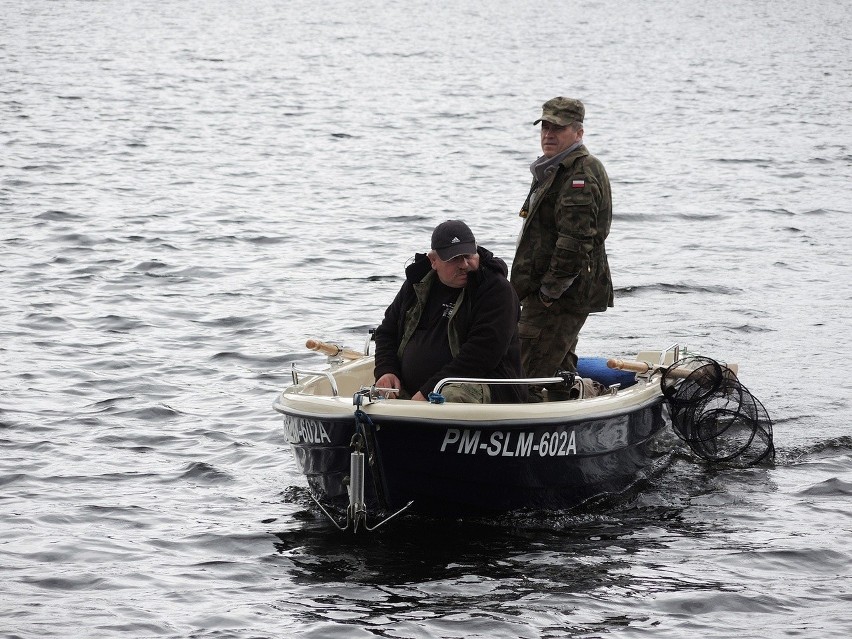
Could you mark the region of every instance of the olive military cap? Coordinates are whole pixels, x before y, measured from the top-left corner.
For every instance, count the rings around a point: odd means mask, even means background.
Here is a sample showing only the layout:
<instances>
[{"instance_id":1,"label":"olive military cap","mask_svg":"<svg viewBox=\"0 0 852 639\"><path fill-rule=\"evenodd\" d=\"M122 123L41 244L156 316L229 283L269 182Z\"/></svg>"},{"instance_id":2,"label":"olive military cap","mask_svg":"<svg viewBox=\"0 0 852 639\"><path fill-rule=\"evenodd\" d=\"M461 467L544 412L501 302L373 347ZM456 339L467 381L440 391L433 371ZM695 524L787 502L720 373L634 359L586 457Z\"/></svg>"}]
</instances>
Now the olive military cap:
<instances>
[{"instance_id":1,"label":"olive military cap","mask_svg":"<svg viewBox=\"0 0 852 639\"><path fill-rule=\"evenodd\" d=\"M546 121L557 125L564 126L571 124L573 122L578 122L582 123L584 119L585 109L583 104L580 100L566 97L555 97L544 103L542 109L542 116L532 124L537 124L542 121Z\"/></svg>"}]
</instances>

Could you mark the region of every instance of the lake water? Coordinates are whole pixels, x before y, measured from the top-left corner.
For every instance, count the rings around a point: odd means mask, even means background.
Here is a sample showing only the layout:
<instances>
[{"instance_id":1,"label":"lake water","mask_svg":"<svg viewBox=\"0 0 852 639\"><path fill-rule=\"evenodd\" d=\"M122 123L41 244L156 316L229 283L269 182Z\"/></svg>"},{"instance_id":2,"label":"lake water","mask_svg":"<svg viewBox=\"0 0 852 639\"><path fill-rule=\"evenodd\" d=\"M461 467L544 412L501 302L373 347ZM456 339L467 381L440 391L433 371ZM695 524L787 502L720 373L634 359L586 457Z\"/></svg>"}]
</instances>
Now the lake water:
<instances>
[{"instance_id":1,"label":"lake water","mask_svg":"<svg viewBox=\"0 0 852 639\"><path fill-rule=\"evenodd\" d=\"M0 229L0 638L16 637L524 637L809 637L846 639L852 632L852 384L846 367L852 347L852 55L852 3L838 1L736 0L725 3L607 0L589 3L473 2L142 1L2 0L0 15ZM740 367L740 379L766 407L775 424L776 464L741 470L712 469L677 447L672 464L636 493L586 513L521 514L496 521L398 521L367 537L340 536L311 505L271 405L294 361L316 367L325 361L302 346L312 336L359 348L398 288L407 259L426 247L432 226L452 216L466 219L484 245L510 262L539 137L532 124L545 100L556 95L580 97L587 106L586 145L605 163L612 181L615 214L608 246L616 288L616 308L591 318L581 336L580 355L623 356L677 342Z\"/></svg>"}]
</instances>

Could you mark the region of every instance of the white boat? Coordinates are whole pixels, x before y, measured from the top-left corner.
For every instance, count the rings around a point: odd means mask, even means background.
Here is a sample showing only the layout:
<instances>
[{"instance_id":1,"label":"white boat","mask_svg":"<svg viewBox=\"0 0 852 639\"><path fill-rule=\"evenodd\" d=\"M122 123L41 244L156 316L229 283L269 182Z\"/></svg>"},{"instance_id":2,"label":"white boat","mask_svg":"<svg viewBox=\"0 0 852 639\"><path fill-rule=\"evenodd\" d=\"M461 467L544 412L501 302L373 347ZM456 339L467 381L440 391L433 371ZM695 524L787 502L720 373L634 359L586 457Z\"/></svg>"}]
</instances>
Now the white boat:
<instances>
[{"instance_id":1,"label":"white boat","mask_svg":"<svg viewBox=\"0 0 852 639\"><path fill-rule=\"evenodd\" d=\"M330 355L330 368L323 370L292 370L293 384L282 391L273 406L283 416L285 436L314 499L339 528L373 528L406 509L436 515L498 514L522 508L566 509L603 495L621 492L636 482L655 458L656 441L670 424L665 384L678 383L694 371L679 366L681 352L677 345L664 350L641 352L628 361L581 357L577 376L529 380L446 379L437 384L429 402L389 399L374 385L372 356L309 339L308 346ZM441 389L447 383L566 383L576 399L522 404L471 404L442 402ZM606 388L603 394L584 398L583 391L591 378ZM371 519L385 518L377 525L367 522L368 512Z\"/></svg>"}]
</instances>

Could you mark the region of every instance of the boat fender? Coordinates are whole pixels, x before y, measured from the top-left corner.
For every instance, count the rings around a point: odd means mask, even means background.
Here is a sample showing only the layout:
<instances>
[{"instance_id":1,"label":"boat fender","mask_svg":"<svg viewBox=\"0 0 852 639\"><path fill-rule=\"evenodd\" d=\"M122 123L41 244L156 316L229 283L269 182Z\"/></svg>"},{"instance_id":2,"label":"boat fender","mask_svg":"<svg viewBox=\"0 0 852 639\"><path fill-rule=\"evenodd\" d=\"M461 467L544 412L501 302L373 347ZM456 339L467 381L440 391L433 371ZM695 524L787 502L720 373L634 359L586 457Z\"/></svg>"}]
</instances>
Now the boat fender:
<instances>
[{"instance_id":1,"label":"boat fender","mask_svg":"<svg viewBox=\"0 0 852 639\"><path fill-rule=\"evenodd\" d=\"M446 402L445 398L442 394L434 392L430 392L428 396L428 401L433 404L442 404Z\"/></svg>"}]
</instances>

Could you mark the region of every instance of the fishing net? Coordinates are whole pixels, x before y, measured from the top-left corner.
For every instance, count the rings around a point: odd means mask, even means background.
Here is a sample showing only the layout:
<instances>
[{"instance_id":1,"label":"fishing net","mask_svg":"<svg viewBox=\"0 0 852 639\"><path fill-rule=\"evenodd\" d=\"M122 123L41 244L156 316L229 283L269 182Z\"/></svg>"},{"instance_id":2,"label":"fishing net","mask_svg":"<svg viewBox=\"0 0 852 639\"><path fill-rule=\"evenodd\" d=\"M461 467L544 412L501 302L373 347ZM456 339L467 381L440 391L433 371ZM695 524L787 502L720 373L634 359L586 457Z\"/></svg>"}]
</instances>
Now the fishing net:
<instances>
[{"instance_id":1,"label":"fishing net","mask_svg":"<svg viewBox=\"0 0 852 639\"><path fill-rule=\"evenodd\" d=\"M708 461L752 465L774 458L771 420L765 408L739 380L734 372L709 358L692 356L676 362L664 371L661 383L663 394L669 402L673 427L678 436L688 444L695 454Z\"/></svg>"}]
</instances>

